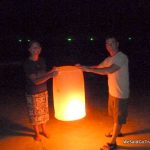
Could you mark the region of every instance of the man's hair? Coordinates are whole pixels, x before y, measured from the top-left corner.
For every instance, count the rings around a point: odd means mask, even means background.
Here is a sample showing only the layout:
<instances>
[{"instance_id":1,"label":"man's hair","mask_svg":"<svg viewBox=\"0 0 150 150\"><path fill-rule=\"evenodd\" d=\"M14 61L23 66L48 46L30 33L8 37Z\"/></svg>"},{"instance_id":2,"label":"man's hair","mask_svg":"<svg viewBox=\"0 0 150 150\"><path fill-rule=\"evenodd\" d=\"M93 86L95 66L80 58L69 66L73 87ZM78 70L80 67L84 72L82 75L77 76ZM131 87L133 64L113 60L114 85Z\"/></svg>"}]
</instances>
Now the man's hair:
<instances>
[{"instance_id":1,"label":"man's hair","mask_svg":"<svg viewBox=\"0 0 150 150\"><path fill-rule=\"evenodd\" d=\"M116 40L118 43L119 39L118 36L114 35L107 35L105 38L105 40L112 39L112 38Z\"/></svg>"},{"instance_id":2,"label":"man's hair","mask_svg":"<svg viewBox=\"0 0 150 150\"><path fill-rule=\"evenodd\" d=\"M40 42L36 40L32 40L32 42L31 40L28 46L29 49L34 43L38 43L40 47L41 47L41 46Z\"/></svg>"}]
</instances>

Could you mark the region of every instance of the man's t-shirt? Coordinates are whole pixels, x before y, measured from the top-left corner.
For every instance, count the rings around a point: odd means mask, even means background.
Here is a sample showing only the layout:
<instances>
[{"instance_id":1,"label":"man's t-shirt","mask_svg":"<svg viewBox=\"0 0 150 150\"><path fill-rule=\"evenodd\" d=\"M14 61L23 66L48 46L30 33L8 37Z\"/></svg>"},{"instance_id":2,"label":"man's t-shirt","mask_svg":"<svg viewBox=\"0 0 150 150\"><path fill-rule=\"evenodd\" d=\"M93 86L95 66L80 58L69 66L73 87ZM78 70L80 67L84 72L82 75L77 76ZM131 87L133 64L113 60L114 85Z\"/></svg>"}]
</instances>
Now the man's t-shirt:
<instances>
[{"instance_id":1,"label":"man's t-shirt","mask_svg":"<svg viewBox=\"0 0 150 150\"><path fill-rule=\"evenodd\" d=\"M120 67L120 69L112 73L108 74L108 79L109 93L110 95L118 98L122 98L125 99L129 97L129 79L128 62L128 58L124 53L120 52L119 51L116 55L111 57L111 56L106 58L102 63L100 63L98 67L101 68L105 67L109 67L113 64L115 64Z\"/></svg>"},{"instance_id":2,"label":"man's t-shirt","mask_svg":"<svg viewBox=\"0 0 150 150\"><path fill-rule=\"evenodd\" d=\"M38 75L39 73L47 71L46 70L46 65L44 59L40 58L39 59L38 61L33 61L29 59L26 60L24 64L24 70L26 77L26 90L27 94L30 94L31 95L39 93L47 90L47 84L46 82L39 85L35 85L30 79L29 76L32 74Z\"/></svg>"}]
</instances>

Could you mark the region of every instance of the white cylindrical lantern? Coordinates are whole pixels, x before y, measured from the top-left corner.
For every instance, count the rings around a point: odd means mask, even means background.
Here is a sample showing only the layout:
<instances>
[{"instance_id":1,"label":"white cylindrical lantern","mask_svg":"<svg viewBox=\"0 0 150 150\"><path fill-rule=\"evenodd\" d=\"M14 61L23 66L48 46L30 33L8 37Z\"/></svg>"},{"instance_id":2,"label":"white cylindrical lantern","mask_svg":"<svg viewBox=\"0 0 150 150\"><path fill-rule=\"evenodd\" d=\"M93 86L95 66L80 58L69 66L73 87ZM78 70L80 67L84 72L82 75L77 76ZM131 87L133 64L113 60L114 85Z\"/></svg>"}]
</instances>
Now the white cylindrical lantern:
<instances>
[{"instance_id":1,"label":"white cylindrical lantern","mask_svg":"<svg viewBox=\"0 0 150 150\"><path fill-rule=\"evenodd\" d=\"M70 121L80 119L86 116L85 107L85 96L84 83L84 79L82 70L74 66L61 66L63 67L58 67L58 70L59 72L57 76L53 78L53 97L54 101L55 117L56 119L64 121Z\"/></svg>"}]
</instances>

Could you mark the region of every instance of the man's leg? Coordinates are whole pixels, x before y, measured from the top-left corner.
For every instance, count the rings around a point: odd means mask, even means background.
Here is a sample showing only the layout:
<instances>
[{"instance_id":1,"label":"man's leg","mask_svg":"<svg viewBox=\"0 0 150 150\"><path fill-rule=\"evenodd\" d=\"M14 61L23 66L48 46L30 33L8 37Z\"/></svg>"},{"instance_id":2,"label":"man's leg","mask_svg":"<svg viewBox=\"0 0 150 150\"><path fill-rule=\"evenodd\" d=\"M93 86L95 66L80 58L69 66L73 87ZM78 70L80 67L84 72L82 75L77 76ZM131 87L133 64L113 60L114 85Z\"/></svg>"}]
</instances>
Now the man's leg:
<instances>
[{"instance_id":1,"label":"man's leg","mask_svg":"<svg viewBox=\"0 0 150 150\"><path fill-rule=\"evenodd\" d=\"M127 111L127 100L122 99L118 99L116 98L114 102L114 122L112 134L111 143L113 143L113 145L116 141L117 136L121 133L122 124L126 123Z\"/></svg>"},{"instance_id":2,"label":"man's leg","mask_svg":"<svg viewBox=\"0 0 150 150\"><path fill-rule=\"evenodd\" d=\"M110 143L115 144L116 143L116 139L119 133L121 133L121 131L122 125L118 123L114 123L112 134L112 137Z\"/></svg>"},{"instance_id":3,"label":"man's leg","mask_svg":"<svg viewBox=\"0 0 150 150\"><path fill-rule=\"evenodd\" d=\"M116 149L117 146L116 141L117 137L121 130L122 125L118 124L119 123L114 123L112 134L112 137L110 142L105 145L101 148L99 149L102 150L112 150Z\"/></svg>"}]
</instances>

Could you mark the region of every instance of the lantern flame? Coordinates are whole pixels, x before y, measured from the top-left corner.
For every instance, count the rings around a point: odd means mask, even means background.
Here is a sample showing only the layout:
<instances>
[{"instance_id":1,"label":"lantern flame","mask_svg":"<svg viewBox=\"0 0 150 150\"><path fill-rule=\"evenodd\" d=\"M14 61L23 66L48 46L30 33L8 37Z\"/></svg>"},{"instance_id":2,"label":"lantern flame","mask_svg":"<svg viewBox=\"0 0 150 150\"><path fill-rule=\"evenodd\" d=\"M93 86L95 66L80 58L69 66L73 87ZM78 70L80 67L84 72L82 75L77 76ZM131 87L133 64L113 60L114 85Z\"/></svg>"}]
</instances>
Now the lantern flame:
<instances>
[{"instance_id":1,"label":"lantern flame","mask_svg":"<svg viewBox=\"0 0 150 150\"><path fill-rule=\"evenodd\" d=\"M80 99L70 99L70 102L67 104L66 109L64 113L65 118L68 120L76 120L85 116L84 105L84 103L80 102Z\"/></svg>"}]
</instances>

